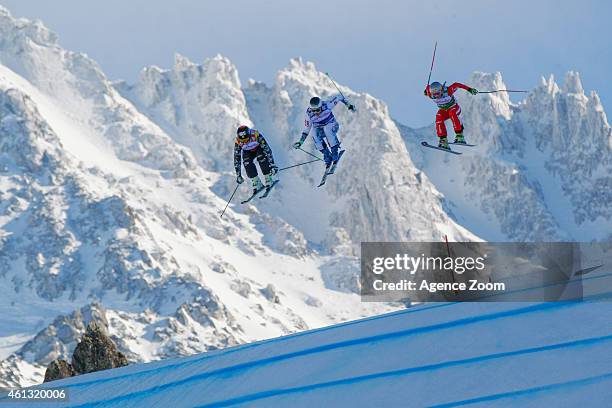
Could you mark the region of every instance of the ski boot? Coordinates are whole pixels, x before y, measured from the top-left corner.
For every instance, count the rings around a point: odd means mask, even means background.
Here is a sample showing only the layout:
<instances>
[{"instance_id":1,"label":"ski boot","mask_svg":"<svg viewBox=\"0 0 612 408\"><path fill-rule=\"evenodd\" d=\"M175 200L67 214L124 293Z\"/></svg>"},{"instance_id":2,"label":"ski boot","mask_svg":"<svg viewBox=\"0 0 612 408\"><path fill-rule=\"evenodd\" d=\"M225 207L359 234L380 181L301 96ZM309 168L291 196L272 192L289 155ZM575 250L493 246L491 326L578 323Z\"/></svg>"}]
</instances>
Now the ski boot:
<instances>
[{"instance_id":1,"label":"ski boot","mask_svg":"<svg viewBox=\"0 0 612 408\"><path fill-rule=\"evenodd\" d=\"M266 187L270 187L274 182L274 177L271 173L266 175L265 176L265 185Z\"/></svg>"},{"instance_id":2,"label":"ski boot","mask_svg":"<svg viewBox=\"0 0 612 408\"><path fill-rule=\"evenodd\" d=\"M457 144L466 144L465 138L464 137L462 133L457 133L455 137L454 143Z\"/></svg>"},{"instance_id":3,"label":"ski boot","mask_svg":"<svg viewBox=\"0 0 612 408\"><path fill-rule=\"evenodd\" d=\"M258 176L255 177L251 179L253 188L253 195L254 195L263 190L265 187Z\"/></svg>"},{"instance_id":4,"label":"ski boot","mask_svg":"<svg viewBox=\"0 0 612 408\"><path fill-rule=\"evenodd\" d=\"M440 137L438 147L443 149L450 150L450 148L446 137Z\"/></svg>"},{"instance_id":5,"label":"ski boot","mask_svg":"<svg viewBox=\"0 0 612 408\"><path fill-rule=\"evenodd\" d=\"M333 161L333 157L332 154L329 149L325 146L324 148L319 151L323 154L323 160L325 164L326 168L326 172L331 166Z\"/></svg>"},{"instance_id":6,"label":"ski boot","mask_svg":"<svg viewBox=\"0 0 612 408\"><path fill-rule=\"evenodd\" d=\"M338 143L338 144L332 147L331 150L332 164L338 161L339 159L339 155L340 143Z\"/></svg>"}]
</instances>

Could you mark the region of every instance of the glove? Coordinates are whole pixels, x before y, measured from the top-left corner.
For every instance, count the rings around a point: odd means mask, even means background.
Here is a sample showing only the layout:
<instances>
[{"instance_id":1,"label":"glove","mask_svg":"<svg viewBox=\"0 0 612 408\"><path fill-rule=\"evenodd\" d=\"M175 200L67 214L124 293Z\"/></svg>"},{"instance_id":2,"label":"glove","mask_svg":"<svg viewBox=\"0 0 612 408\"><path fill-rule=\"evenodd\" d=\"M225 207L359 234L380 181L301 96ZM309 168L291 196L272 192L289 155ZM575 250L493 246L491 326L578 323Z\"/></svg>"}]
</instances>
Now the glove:
<instances>
[{"instance_id":1,"label":"glove","mask_svg":"<svg viewBox=\"0 0 612 408\"><path fill-rule=\"evenodd\" d=\"M350 111L355 112L355 106L349 102L348 104L347 102L347 109Z\"/></svg>"},{"instance_id":2,"label":"glove","mask_svg":"<svg viewBox=\"0 0 612 408\"><path fill-rule=\"evenodd\" d=\"M278 172L278 167L274 165L272 166L271 167L271 175L276 175Z\"/></svg>"},{"instance_id":3,"label":"glove","mask_svg":"<svg viewBox=\"0 0 612 408\"><path fill-rule=\"evenodd\" d=\"M302 141L298 141L294 143L293 146L294 149L298 149L301 148L301 147L303 143Z\"/></svg>"},{"instance_id":4,"label":"glove","mask_svg":"<svg viewBox=\"0 0 612 408\"><path fill-rule=\"evenodd\" d=\"M236 179L236 182L239 184L241 184L245 181L244 180L241 174L239 174Z\"/></svg>"},{"instance_id":5,"label":"glove","mask_svg":"<svg viewBox=\"0 0 612 408\"><path fill-rule=\"evenodd\" d=\"M428 96L427 91L427 90L426 88L423 92L424 96Z\"/></svg>"},{"instance_id":6,"label":"glove","mask_svg":"<svg viewBox=\"0 0 612 408\"><path fill-rule=\"evenodd\" d=\"M471 94L474 95L478 94L479 91L478 90L474 88L471 88L467 91Z\"/></svg>"}]
</instances>

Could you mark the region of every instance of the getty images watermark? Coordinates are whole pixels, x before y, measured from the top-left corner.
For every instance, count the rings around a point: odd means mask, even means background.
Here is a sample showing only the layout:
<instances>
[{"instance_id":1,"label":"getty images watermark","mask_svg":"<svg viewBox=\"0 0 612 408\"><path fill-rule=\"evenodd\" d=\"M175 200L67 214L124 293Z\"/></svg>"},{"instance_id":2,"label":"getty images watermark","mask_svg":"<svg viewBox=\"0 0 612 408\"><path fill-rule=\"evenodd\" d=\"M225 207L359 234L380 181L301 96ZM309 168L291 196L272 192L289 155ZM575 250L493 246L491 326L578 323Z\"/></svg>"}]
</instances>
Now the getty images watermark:
<instances>
[{"instance_id":1,"label":"getty images watermark","mask_svg":"<svg viewBox=\"0 0 612 408\"><path fill-rule=\"evenodd\" d=\"M486 243L426 242L422 243L361 243L361 292L363 301L542 301L581 300L587 297L606 301L612 287L612 243Z\"/></svg>"}]
</instances>

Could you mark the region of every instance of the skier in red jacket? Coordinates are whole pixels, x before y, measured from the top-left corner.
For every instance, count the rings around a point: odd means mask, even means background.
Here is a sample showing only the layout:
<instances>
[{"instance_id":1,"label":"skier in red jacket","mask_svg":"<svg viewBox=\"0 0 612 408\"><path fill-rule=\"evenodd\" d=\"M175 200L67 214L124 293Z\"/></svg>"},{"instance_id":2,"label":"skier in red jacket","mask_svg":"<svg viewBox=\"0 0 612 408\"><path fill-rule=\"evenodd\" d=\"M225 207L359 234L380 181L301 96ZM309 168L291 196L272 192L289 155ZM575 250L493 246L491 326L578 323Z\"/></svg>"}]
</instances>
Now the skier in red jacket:
<instances>
[{"instance_id":1,"label":"skier in red jacket","mask_svg":"<svg viewBox=\"0 0 612 408\"><path fill-rule=\"evenodd\" d=\"M467 86L461 83L456 82L447 87L439 82L433 82L425 88L424 95L434 100L439 109L436 115L436 129L439 139L439 143L438 147L450 150L447 139L447 131L445 121L451 119L456 136L454 143L461 144L466 144L463 134L464 127L459 117L461 113L461 109L453 95L456 90L460 88L466 90L473 95L477 94L478 90Z\"/></svg>"}]
</instances>

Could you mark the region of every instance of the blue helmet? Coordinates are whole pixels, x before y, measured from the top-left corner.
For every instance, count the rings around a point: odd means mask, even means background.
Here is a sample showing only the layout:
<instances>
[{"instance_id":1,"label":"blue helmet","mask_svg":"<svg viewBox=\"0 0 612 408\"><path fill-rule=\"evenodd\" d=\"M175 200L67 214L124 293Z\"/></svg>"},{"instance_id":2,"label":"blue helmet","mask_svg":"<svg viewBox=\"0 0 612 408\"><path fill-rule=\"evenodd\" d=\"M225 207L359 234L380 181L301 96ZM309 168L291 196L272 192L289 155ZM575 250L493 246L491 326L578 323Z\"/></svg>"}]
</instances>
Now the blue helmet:
<instances>
[{"instance_id":1,"label":"blue helmet","mask_svg":"<svg viewBox=\"0 0 612 408\"><path fill-rule=\"evenodd\" d=\"M442 96L444 91L444 85L436 81L436 82L431 83L429 88L431 96L438 98Z\"/></svg>"}]
</instances>

